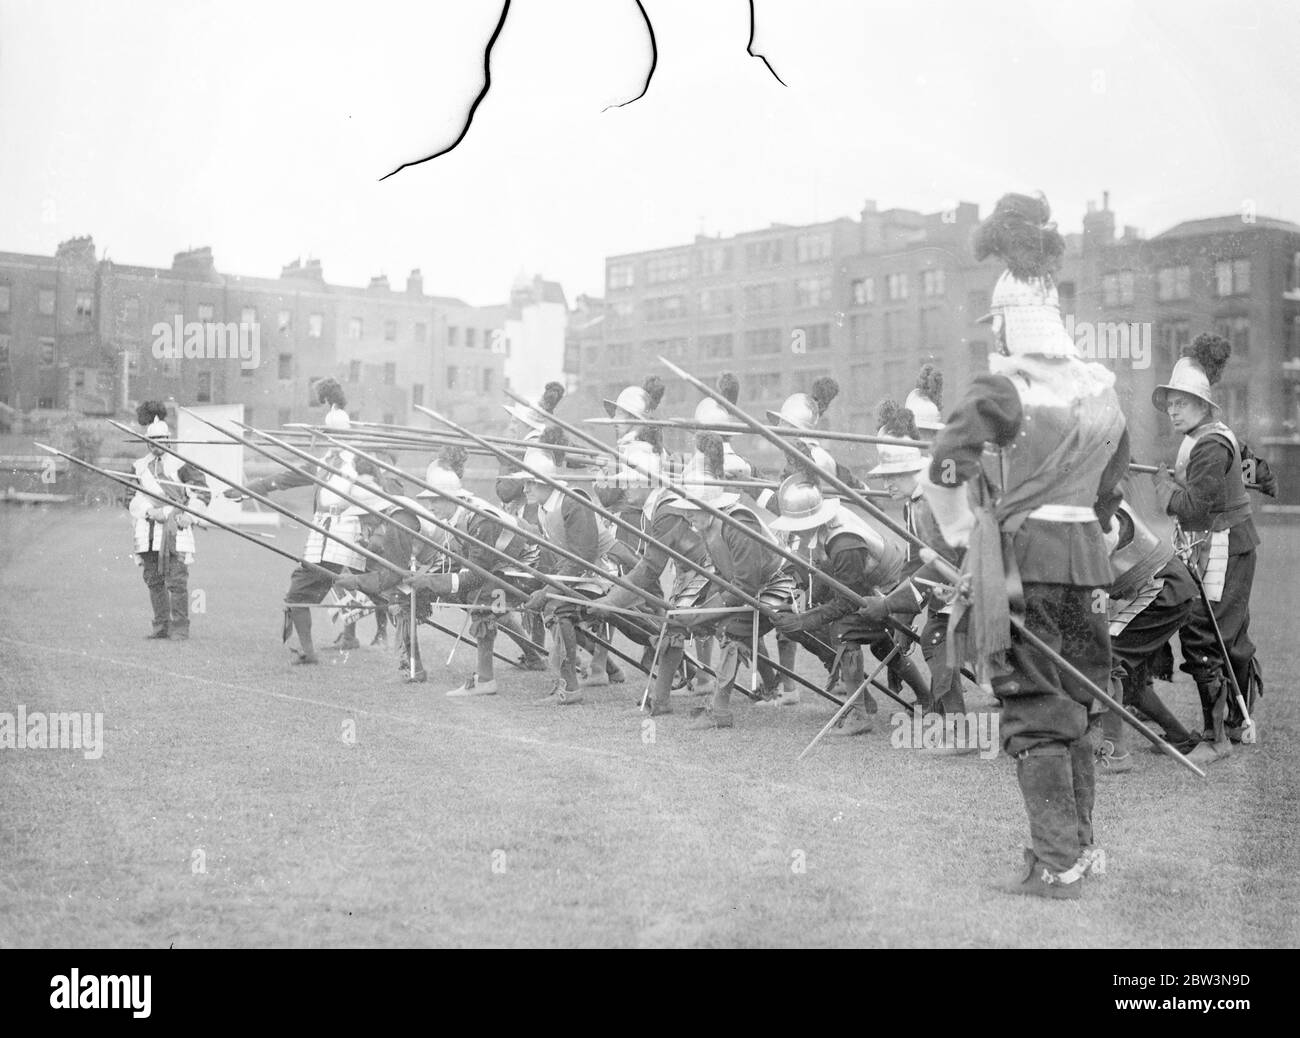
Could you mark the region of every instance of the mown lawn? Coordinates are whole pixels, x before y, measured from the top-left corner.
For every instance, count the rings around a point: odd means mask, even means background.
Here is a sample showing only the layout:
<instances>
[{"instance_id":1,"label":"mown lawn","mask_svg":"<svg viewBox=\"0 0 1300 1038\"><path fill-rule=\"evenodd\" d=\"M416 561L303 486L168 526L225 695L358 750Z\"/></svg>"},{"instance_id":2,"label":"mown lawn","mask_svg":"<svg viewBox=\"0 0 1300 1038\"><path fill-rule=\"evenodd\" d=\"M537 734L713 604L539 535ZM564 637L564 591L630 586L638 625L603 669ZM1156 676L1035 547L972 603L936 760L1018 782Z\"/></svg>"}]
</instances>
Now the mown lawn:
<instances>
[{"instance_id":1,"label":"mown lawn","mask_svg":"<svg viewBox=\"0 0 1300 1038\"><path fill-rule=\"evenodd\" d=\"M800 764L795 757L830 714L817 700L782 711L741 706L732 732L688 732L685 710L648 728L634 706L639 683L592 691L584 705L563 710L529 705L549 676L502 669L503 693L492 699L449 701L440 694L465 675L468 650L443 674L448 640L425 635L430 685L402 685L392 652L364 648L315 668L291 668L280 640L280 606L291 564L218 532L204 532L190 584L207 599L188 643L146 642L148 602L120 512L0 511L0 710L103 712L105 752L97 761L70 750L0 750L0 946L398 946L403 945L1164 947L1293 945L1300 940L1294 618L1300 611L1294 579L1300 531L1265 527L1253 623L1269 683L1261 743L1214 767L1206 783L1139 748L1137 771L1100 781L1097 834L1111 855L1110 872L1080 903L1024 903L988 888L1018 863L1025 827L1012 767L1006 759L942 758L890 747L886 714L867 738L826 742ZM1197 717L1192 686L1180 681L1170 696L1185 721ZM303 536L286 525L272 541L297 552Z\"/></svg>"}]
</instances>

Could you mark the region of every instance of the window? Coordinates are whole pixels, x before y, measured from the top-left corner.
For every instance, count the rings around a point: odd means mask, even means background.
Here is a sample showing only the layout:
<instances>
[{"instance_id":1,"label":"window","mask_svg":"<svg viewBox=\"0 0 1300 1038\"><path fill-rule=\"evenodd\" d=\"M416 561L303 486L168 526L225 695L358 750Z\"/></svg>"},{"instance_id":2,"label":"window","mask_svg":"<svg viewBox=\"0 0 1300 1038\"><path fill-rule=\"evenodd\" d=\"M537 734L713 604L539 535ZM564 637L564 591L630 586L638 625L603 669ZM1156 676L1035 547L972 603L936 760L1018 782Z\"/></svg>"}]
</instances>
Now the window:
<instances>
[{"instance_id":1,"label":"window","mask_svg":"<svg viewBox=\"0 0 1300 1038\"><path fill-rule=\"evenodd\" d=\"M683 279L689 276L689 253L679 253L674 255L653 257L647 260L646 269L646 283L653 284Z\"/></svg>"},{"instance_id":2,"label":"window","mask_svg":"<svg viewBox=\"0 0 1300 1038\"><path fill-rule=\"evenodd\" d=\"M1102 279L1103 297L1103 305L1110 306L1126 305L1134 303L1135 287L1135 276L1133 271L1122 271L1103 275Z\"/></svg>"},{"instance_id":3,"label":"window","mask_svg":"<svg viewBox=\"0 0 1300 1038\"><path fill-rule=\"evenodd\" d=\"M945 292L945 271L941 269L929 269L922 272L922 283L923 297L936 297L943 296Z\"/></svg>"},{"instance_id":4,"label":"window","mask_svg":"<svg viewBox=\"0 0 1300 1038\"><path fill-rule=\"evenodd\" d=\"M1220 297L1248 293L1250 289L1250 264L1248 259L1218 261L1215 265L1215 294Z\"/></svg>"},{"instance_id":5,"label":"window","mask_svg":"<svg viewBox=\"0 0 1300 1038\"><path fill-rule=\"evenodd\" d=\"M728 359L732 357L734 345L734 337L732 333L721 333L702 336L700 340L700 354L702 359L709 360L717 360Z\"/></svg>"},{"instance_id":6,"label":"window","mask_svg":"<svg viewBox=\"0 0 1300 1038\"><path fill-rule=\"evenodd\" d=\"M732 270L732 251L731 247L716 246L704 249L700 254L700 271L703 276L717 275Z\"/></svg>"},{"instance_id":7,"label":"window","mask_svg":"<svg viewBox=\"0 0 1300 1038\"><path fill-rule=\"evenodd\" d=\"M241 364L239 367L240 378L250 379L254 376L255 368ZM254 424L251 420L245 419L246 423L251 425Z\"/></svg>"},{"instance_id":8,"label":"window","mask_svg":"<svg viewBox=\"0 0 1300 1038\"><path fill-rule=\"evenodd\" d=\"M494 375L494 370L491 368L484 368L482 374L482 388L484 393L488 393L493 391L495 382Z\"/></svg>"},{"instance_id":9,"label":"window","mask_svg":"<svg viewBox=\"0 0 1300 1038\"><path fill-rule=\"evenodd\" d=\"M1230 342L1234 356L1244 355L1249 350L1250 330L1250 321L1245 315L1216 319L1214 332Z\"/></svg>"},{"instance_id":10,"label":"window","mask_svg":"<svg viewBox=\"0 0 1300 1038\"><path fill-rule=\"evenodd\" d=\"M1159 268L1157 272L1157 299L1161 301L1179 300L1190 298L1190 267L1186 265Z\"/></svg>"},{"instance_id":11,"label":"window","mask_svg":"<svg viewBox=\"0 0 1300 1038\"><path fill-rule=\"evenodd\" d=\"M852 348L856 349L865 347L868 343L868 330L869 318L864 315L852 315L849 319L849 341Z\"/></svg>"},{"instance_id":12,"label":"window","mask_svg":"<svg viewBox=\"0 0 1300 1038\"><path fill-rule=\"evenodd\" d=\"M206 324L214 322L215 313L213 304L205 303L197 305L197 316L198 322Z\"/></svg>"},{"instance_id":13,"label":"window","mask_svg":"<svg viewBox=\"0 0 1300 1038\"><path fill-rule=\"evenodd\" d=\"M411 398L413 406L424 404L424 388L423 384L416 383L411 386Z\"/></svg>"},{"instance_id":14,"label":"window","mask_svg":"<svg viewBox=\"0 0 1300 1038\"><path fill-rule=\"evenodd\" d=\"M288 408L280 408L277 412L277 424L280 426L286 426L291 420L291 410Z\"/></svg>"},{"instance_id":15,"label":"window","mask_svg":"<svg viewBox=\"0 0 1300 1038\"><path fill-rule=\"evenodd\" d=\"M395 415L391 412L383 412L381 416L381 423L387 425L392 425L395 421Z\"/></svg>"},{"instance_id":16,"label":"window","mask_svg":"<svg viewBox=\"0 0 1300 1038\"><path fill-rule=\"evenodd\" d=\"M196 401L202 403L210 403L212 400L212 373L209 371L203 371L198 373L197 387L196 392Z\"/></svg>"},{"instance_id":17,"label":"window","mask_svg":"<svg viewBox=\"0 0 1300 1038\"><path fill-rule=\"evenodd\" d=\"M0 335L0 366L7 366L10 362L10 349L11 337L8 334Z\"/></svg>"},{"instance_id":18,"label":"window","mask_svg":"<svg viewBox=\"0 0 1300 1038\"><path fill-rule=\"evenodd\" d=\"M246 306L241 309L240 316L241 323L246 326L251 326L257 323L258 317L256 308L251 306Z\"/></svg>"},{"instance_id":19,"label":"window","mask_svg":"<svg viewBox=\"0 0 1300 1038\"><path fill-rule=\"evenodd\" d=\"M362 377L362 364L360 360L351 360L349 364L348 378L347 381L354 384L360 382Z\"/></svg>"},{"instance_id":20,"label":"window","mask_svg":"<svg viewBox=\"0 0 1300 1038\"><path fill-rule=\"evenodd\" d=\"M447 331L447 343L448 347L457 347L460 343L460 328L453 326L448 326Z\"/></svg>"},{"instance_id":21,"label":"window","mask_svg":"<svg viewBox=\"0 0 1300 1038\"><path fill-rule=\"evenodd\" d=\"M939 307L929 307L920 309L918 316L919 320L919 344L923 347L932 347L938 344L939 338L942 333L944 310Z\"/></svg>"},{"instance_id":22,"label":"window","mask_svg":"<svg viewBox=\"0 0 1300 1038\"><path fill-rule=\"evenodd\" d=\"M319 313L310 313L308 319L308 338L321 338L323 331L323 315Z\"/></svg>"},{"instance_id":23,"label":"window","mask_svg":"<svg viewBox=\"0 0 1300 1038\"><path fill-rule=\"evenodd\" d=\"M140 321L140 300L138 296L133 295L122 297L119 313L119 321L130 330L139 325Z\"/></svg>"},{"instance_id":24,"label":"window","mask_svg":"<svg viewBox=\"0 0 1300 1038\"><path fill-rule=\"evenodd\" d=\"M780 264L782 260L782 242L779 238L765 241L747 243L746 248L746 263L748 268L753 269L768 267Z\"/></svg>"},{"instance_id":25,"label":"window","mask_svg":"<svg viewBox=\"0 0 1300 1038\"><path fill-rule=\"evenodd\" d=\"M293 376L293 353L280 353L278 356L278 364L277 377L281 380L290 380Z\"/></svg>"},{"instance_id":26,"label":"window","mask_svg":"<svg viewBox=\"0 0 1300 1038\"><path fill-rule=\"evenodd\" d=\"M869 305L875 303L874 278L861 278L851 281L852 300L855 305Z\"/></svg>"},{"instance_id":27,"label":"window","mask_svg":"<svg viewBox=\"0 0 1300 1038\"><path fill-rule=\"evenodd\" d=\"M52 316L54 313L55 301L55 291L50 288L41 288L38 292L38 311L41 316Z\"/></svg>"},{"instance_id":28,"label":"window","mask_svg":"<svg viewBox=\"0 0 1300 1038\"><path fill-rule=\"evenodd\" d=\"M1171 367L1181 355L1182 348L1191 343L1190 326L1188 320L1176 320L1162 323L1159 327L1158 336L1158 342L1166 363L1161 367Z\"/></svg>"},{"instance_id":29,"label":"window","mask_svg":"<svg viewBox=\"0 0 1300 1038\"><path fill-rule=\"evenodd\" d=\"M75 313L78 318L85 320L93 318L94 307L93 296L93 292L88 290L78 290L75 294Z\"/></svg>"},{"instance_id":30,"label":"window","mask_svg":"<svg viewBox=\"0 0 1300 1038\"><path fill-rule=\"evenodd\" d=\"M1300 252L1294 252L1290 258L1287 270L1285 291L1289 294L1295 294L1300 293ZM0 312L4 312L3 297L5 286L0 286Z\"/></svg>"},{"instance_id":31,"label":"window","mask_svg":"<svg viewBox=\"0 0 1300 1038\"><path fill-rule=\"evenodd\" d=\"M782 385L782 376L780 372L758 373L749 377L749 389L746 395L761 400L771 400L780 396Z\"/></svg>"},{"instance_id":32,"label":"window","mask_svg":"<svg viewBox=\"0 0 1300 1038\"><path fill-rule=\"evenodd\" d=\"M772 310L777 308L777 286L774 282L755 285L746 285L743 290L743 297L744 309L748 312L759 312Z\"/></svg>"},{"instance_id":33,"label":"window","mask_svg":"<svg viewBox=\"0 0 1300 1038\"><path fill-rule=\"evenodd\" d=\"M677 319L685 316L685 297L679 295L645 299L645 321L650 322Z\"/></svg>"},{"instance_id":34,"label":"window","mask_svg":"<svg viewBox=\"0 0 1300 1038\"><path fill-rule=\"evenodd\" d=\"M822 232L813 234L802 235L796 239L796 260L801 263L827 259L831 257L832 251L832 236L830 232Z\"/></svg>"},{"instance_id":35,"label":"window","mask_svg":"<svg viewBox=\"0 0 1300 1038\"><path fill-rule=\"evenodd\" d=\"M618 263L607 266L607 288L612 289L618 289L630 287L634 284L634 266L629 263Z\"/></svg>"},{"instance_id":36,"label":"window","mask_svg":"<svg viewBox=\"0 0 1300 1038\"><path fill-rule=\"evenodd\" d=\"M908 277L907 273L896 273L887 275L887 298L891 301L907 300L909 294Z\"/></svg>"},{"instance_id":37,"label":"window","mask_svg":"<svg viewBox=\"0 0 1300 1038\"><path fill-rule=\"evenodd\" d=\"M1295 314L1288 317L1286 323L1285 358L1288 362L1300 359L1300 314ZM0 353L0 363L4 362L3 358L6 354ZM5 337L0 337L1 341Z\"/></svg>"},{"instance_id":38,"label":"window","mask_svg":"<svg viewBox=\"0 0 1300 1038\"><path fill-rule=\"evenodd\" d=\"M895 328L897 317L897 312L887 312L882 315L882 344L887 348L895 346Z\"/></svg>"},{"instance_id":39,"label":"window","mask_svg":"<svg viewBox=\"0 0 1300 1038\"><path fill-rule=\"evenodd\" d=\"M779 353L782 341L781 328L766 328L749 330L745 332L745 344L747 354L760 355Z\"/></svg>"},{"instance_id":40,"label":"window","mask_svg":"<svg viewBox=\"0 0 1300 1038\"><path fill-rule=\"evenodd\" d=\"M796 292L796 305L800 307L813 307L830 305L832 295L832 279L828 276L823 277L803 278L796 280L795 284Z\"/></svg>"},{"instance_id":41,"label":"window","mask_svg":"<svg viewBox=\"0 0 1300 1038\"><path fill-rule=\"evenodd\" d=\"M823 350L831 347L830 325L825 323L810 326L805 329L805 346L807 351ZM809 378L810 385L813 380Z\"/></svg>"},{"instance_id":42,"label":"window","mask_svg":"<svg viewBox=\"0 0 1300 1038\"><path fill-rule=\"evenodd\" d=\"M427 339L427 325L423 322L417 322L414 324L413 335L414 342L418 344L424 344Z\"/></svg>"},{"instance_id":43,"label":"window","mask_svg":"<svg viewBox=\"0 0 1300 1038\"><path fill-rule=\"evenodd\" d=\"M11 310L11 286L7 284L0 284L0 313L9 313Z\"/></svg>"},{"instance_id":44,"label":"window","mask_svg":"<svg viewBox=\"0 0 1300 1038\"><path fill-rule=\"evenodd\" d=\"M362 318L358 317L350 317L348 324L348 333L347 337L352 340L359 340L363 338L363 332L364 328Z\"/></svg>"},{"instance_id":45,"label":"window","mask_svg":"<svg viewBox=\"0 0 1300 1038\"><path fill-rule=\"evenodd\" d=\"M477 329L468 326L465 330L464 346L468 349L472 349L476 347L477 343Z\"/></svg>"},{"instance_id":46,"label":"window","mask_svg":"<svg viewBox=\"0 0 1300 1038\"><path fill-rule=\"evenodd\" d=\"M282 309L278 311L277 318L277 331L283 334L289 334L292 330L292 311Z\"/></svg>"},{"instance_id":47,"label":"window","mask_svg":"<svg viewBox=\"0 0 1300 1038\"><path fill-rule=\"evenodd\" d=\"M699 309L702 314L731 314L734 309L734 294L732 288L712 288L699 291Z\"/></svg>"},{"instance_id":48,"label":"window","mask_svg":"<svg viewBox=\"0 0 1300 1038\"><path fill-rule=\"evenodd\" d=\"M55 366L56 360L56 349L55 340L51 338L42 338L38 340L39 358L41 368L51 368Z\"/></svg>"},{"instance_id":49,"label":"window","mask_svg":"<svg viewBox=\"0 0 1300 1038\"><path fill-rule=\"evenodd\" d=\"M47 396L38 397L38 410L54 410L54 398Z\"/></svg>"},{"instance_id":50,"label":"window","mask_svg":"<svg viewBox=\"0 0 1300 1038\"><path fill-rule=\"evenodd\" d=\"M450 390L454 390L458 388L458 371L457 367L453 365L449 365L446 369L446 388Z\"/></svg>"},{"instance_id":51,"label":"window","mask_svg":"<svg viewBox=\"0 0 1300 1038\"><path fill-rule=\"evenodd\" d=\"M395 362L386 362L383 367L383 382L387 385L396 385L396 366Z\"/></svg>"},{"instance_id":52,"label":"window","mask_svg":"<svg viewBox=\"0 0 1300 1038\"><path fill-rule=\"evenodd\" d=\"M387 320L384 324L384 337L386 341L396 341L397 335L397 322L394 320Z\"/></svg>"},{"instance_id":53,"label":"window","mask_svg":"<svg viewBox=\"0 0 1300 1038\"><path fill-rule=\"evenodd\" d=\"M662 356L670 360L680 360L685 358L687 345L687 339L682 337L668 339L650 340L644 343L643 352L648 362Z\"/></svg>"}]
</instances>

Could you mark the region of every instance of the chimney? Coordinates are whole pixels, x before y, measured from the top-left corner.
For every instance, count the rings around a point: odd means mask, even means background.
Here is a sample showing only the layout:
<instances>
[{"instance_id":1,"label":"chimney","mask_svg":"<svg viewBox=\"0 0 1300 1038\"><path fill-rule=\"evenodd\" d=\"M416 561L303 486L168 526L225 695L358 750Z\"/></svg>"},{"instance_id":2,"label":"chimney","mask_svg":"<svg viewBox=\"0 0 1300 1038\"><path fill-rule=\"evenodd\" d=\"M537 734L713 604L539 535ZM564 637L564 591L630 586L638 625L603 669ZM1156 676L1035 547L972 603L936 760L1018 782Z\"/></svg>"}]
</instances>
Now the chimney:
<instances>
[{"instance_id":1,"label":"chimney","mask_svg":"<svg viewBox=\"0 0 1300 1038\"><path fill-rule=\"evenodd\" d=\"M1083 251L1089 251L1095 248L1108 246L1113 243L1115 236L1115 225L1114 214L1108 209L1109 192L1104 190L1102 207L1099 211L1090 203L1083 220Z\"/></svg>"},{"instance_id":2,"label":"chimney","mask_svg":"<svg viewBox=\"0 0 1300 1038\"><path fill-rule=\"evenodd\" d=\"M1109 190L1103 190L1103 196L1102 207L1103 211L1109 211Z\"/></svg>"},{"instance_id":3,"label":"chimney","mask_svg":"<svg viewBox=\"0 0 1300 1038\"><path fill-rule=\"evenodd\" d=\"M280 278L308 279L323 283L323 274L320 259L309 259L304 266L299 258L282 267Z\"/></svg>"},{"instance_id":4,"label":"chimney","mask_svg":"<svg viewBox=\"0 0 1300 1038\"><path fill-rule=\"evenodd\" d=\"M368 288L372 290L381 290L388 291L390 288L389 282L386 275L381 275L371 278L369 284Z\"/></svg>"},{"instance_id":5,"label":"chimney","mask_svg":"<svg viewBox=\"0 0 1300 1038\"><path fill-rule=\"evenodd\" d=\"M407 286L406 290L408 295L420 297L424 294L422 274L420 268L413 268L407 278Z\"/></svg>"}]
</instances>

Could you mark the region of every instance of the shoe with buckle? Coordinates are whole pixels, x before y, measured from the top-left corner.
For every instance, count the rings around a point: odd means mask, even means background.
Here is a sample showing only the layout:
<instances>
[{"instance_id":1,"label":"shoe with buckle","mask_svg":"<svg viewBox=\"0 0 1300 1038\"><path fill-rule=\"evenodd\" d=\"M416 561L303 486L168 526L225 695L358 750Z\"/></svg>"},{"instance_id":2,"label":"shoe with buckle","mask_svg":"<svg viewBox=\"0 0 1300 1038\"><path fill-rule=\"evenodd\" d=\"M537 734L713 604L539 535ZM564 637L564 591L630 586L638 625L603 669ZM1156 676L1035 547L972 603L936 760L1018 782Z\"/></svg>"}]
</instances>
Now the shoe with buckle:
<instances>
[{"instance_id":1,"label":"shoe with buckle","mask_svg":"<svg viewBox=\"0 0 1300 1038\"><path fill-rule=\"evenodd\" d=\"M873 731L874 724L870 717L855 709L851 711L836 726L831 728L827 734L832 736L849 737L864 735Z\"/></svg>"},{"instance_id":2,"label":"shoe with buckle","mask_svg":"<svg viewBox=\"0 0 1300 1038\"><path fill-rule=\"evenodd\" d=\"M1200 765L1212 763L1231 757L1231 742L1226 739L1218 744L1208 740L1200 741L1186 756L1187 760L1194 764Z\"/></svg>"},{"instance_id":3,"label":"shoe with buckle","mask_svg":"<svg viewBox=\"0 0 1300 1038\"><path fill-rule=\"evenodd\" d=\"M342 634L335 640L332 647L339 651L349 651L359 649L361 646L359 640L354 636L350 637Z\"/></svg>"},{"instance_id":4,"label":"shoe with buckle","mask_svg":"<svg viewBox=\"0 0 1300 1038\"><path fill-rule=\"evenodd\" d=\"M463 684L445 693L446 697L455 698L477 696L496 695L498 690L496 679L485 682L479 681L477 674L471 674L466 679Z\"/></svg>"},{"instance_id":5,"label":"shoe with buckle","mask_svg":"<svg viewBox=\"0 0 1300 1038\"><path fill-rule=\"evenodd\" d=\"M1119 774L1133 770L1133 755L1128 750L1121 754L1116 754L1114 743L1109 740L1103 740L1095 755L1096 767L1102 772L1110 774Z\"/></svg>"},{"instance_id":6,"label":"shoe with buckle","mask_svg":"<svg viewBox=\"0 0 1300 1038\"><path fill-rule=\"evenodd\" d=\"M404 683L412 684L427 683L427 672L421 667L416 669L413 675L408 668L404 673Z\"/></svg>"},{"instance_id":7,"label":"shoe with buckle","mask_svg":"<svg viewBox=\"0 0 1300 1038\"><path fill-rule=\"evenodd\" d=\"M707 709L700 713L697 717L688 727L693 730L707 730L733 728L734 720L732 713L721 714Z\"/></svg>"},{"instance_id":8,"label":"shoe with buckle","mask_svg":"<svg viewBox=\"0 0 1300 1038\"><path fill-rule=\"evenodd\" d=\"M369 645L373 647L387 648L389 644L387 630L377 630Z\"/></svg>"},{"instance_id":9,"label":"shoe with buckle","mask_svg":"<svg viewBox=\"0 0 1300 1038\"><path fill-rule=\"evenodd\" d=\"M150 634L145 636L145 640L164 640L169 639L170 635L167 628L154 629Z\"/></svg>"},{"instance_id":10,"label":"shoe with buckle","mask_svg":"<svg viewBox=\"0 0 1300 1038\"><path fill-rule=\"evenodd\" d=\"M793 689L782 689L770 698L761 699L757 705L766 706L791 706L798 705L801 701L801 694L798 688Z\"/></svg>"},{"instance_id":11,"label":"shoe with buckle","mask_svg":"<svg viewBox=\"0 0 1300 1038\"><path fill-rule=\"evenodd\" d=\"M517 666L524 671L541 672L548 670L548 664L545 658L539 655L522 654L516 662Z\"/></svg>"},{"instance_id":12,"label":"shoe with buckle","mask_svg":"<svg viewBox=\"0 0 1300 1038\"><path fill-rule=\"evenodd\" d=\"M567 689L562 681L558 681L548 694L533 701L533 705L544 706L564 706L575 705L584 701L580 690L573 690Z\"/></svg>"},{"instance_id":13,"label":"shoe with buckle","mask_svg":"<svg viewBox=\"0 0 1300 1038\"><path fill-rule=\"evenodd\" d=\"M1082 850L1079 858L1076 862L1075 867L1084 878L1099 878L1105 876L1107 869L1107 856L1104 849L1096 847L1087 847Z\"/></svg>"},{"instance_id":14,"label":"shoe with buckle","mask_svg":"<svg viewBox=\"0 0 1300 1038\"><path fill-rule=\"evenodd\" d=\"M314 665L319 663L319 660L315 653L305 653L298 649L294 649L291 665Z\"/></svg>"},{"instance_id":15,"label":"shoe with buckle","mask_svg":"<svg viewBox=\"0 0 1300 1038\"><path fill-rule=\"evenodd\" d=\"M995 889L1008 894L1058 900L1076 900L1081 898L1083 893L1082 876L1082 856L1067 872L1061 873L1056 872L1038 860L1031 849L1025 848L1024 853L1024 871L1011 879L997 884Z\"/></svg>"}]
</instances>

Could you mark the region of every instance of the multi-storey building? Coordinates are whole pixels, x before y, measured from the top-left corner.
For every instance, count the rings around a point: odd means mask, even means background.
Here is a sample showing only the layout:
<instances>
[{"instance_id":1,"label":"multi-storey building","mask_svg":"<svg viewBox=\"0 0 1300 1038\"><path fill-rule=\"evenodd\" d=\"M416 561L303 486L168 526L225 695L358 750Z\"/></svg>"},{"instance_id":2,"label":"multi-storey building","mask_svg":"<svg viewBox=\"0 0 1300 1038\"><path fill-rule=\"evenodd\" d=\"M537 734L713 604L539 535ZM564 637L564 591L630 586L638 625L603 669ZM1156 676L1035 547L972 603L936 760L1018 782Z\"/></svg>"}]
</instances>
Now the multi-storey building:
<instances>
[{"instance_id":1,"label":"multi-storey building","mask_svg":"<svg viewBox=\"0 0 1300 1038\"><path fill-rule=\"evenodd\" d=\"M505 307L474 307L458 299L426 294L419 270L412 271L403 290L392 290L385 276L375 277L365 289L327 284L319 260L286 265L277 279L220 274L207 247L177 253L170 268L128 266L96 258L92 239L81 238L62 243L54 258L0 253L0 404L9 424L22 412L64 410L95 414L126 410L145 398L173 398L182 403L242 403L252 425L277 425L318 416L312 389L318 379L332 375L345 384L351 413L366 420L428 424L410 405L434 405L461 422L498 421L486 394L498 391L503 381ZM159 347L161 329L201 329L205 348L182 352Z\"/></svg>"}]
</instances>

